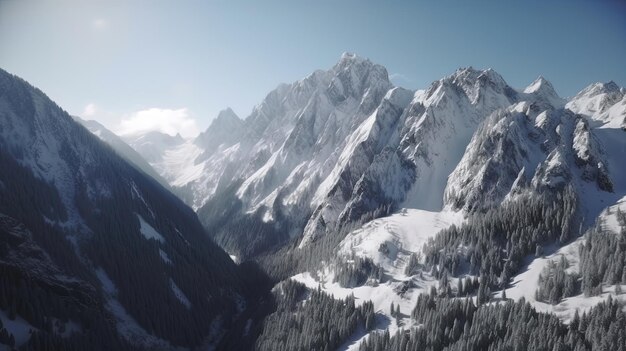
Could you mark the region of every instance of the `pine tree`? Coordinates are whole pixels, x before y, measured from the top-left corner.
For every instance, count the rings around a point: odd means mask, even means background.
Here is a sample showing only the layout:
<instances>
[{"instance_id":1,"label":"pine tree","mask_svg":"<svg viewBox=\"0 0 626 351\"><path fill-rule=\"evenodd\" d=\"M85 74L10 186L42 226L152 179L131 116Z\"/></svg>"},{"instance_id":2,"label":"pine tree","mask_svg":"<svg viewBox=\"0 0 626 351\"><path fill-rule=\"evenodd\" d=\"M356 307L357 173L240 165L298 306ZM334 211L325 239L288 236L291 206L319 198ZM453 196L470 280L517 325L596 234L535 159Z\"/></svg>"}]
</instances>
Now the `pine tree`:
<instances>
[{"instance_id":1,"label":"pine tree","mask_svg":"<svg viewBox=\"0 0 626 351\"><path fill-rule=\"evenodd\" d=\"M579 313L577 308L575 311L575 313L570 323L569 328L569 329L574 331L578 331L579 324L580 322L580 318Z\"/></svg>"},{"instance_id":2,"label":"pine tree","mask_svg":"<svg viewBox=\"0 0 626 351\"><path fill-rule=\"evenodd\" d=\"M477 300L478 304L482 304L489 301L490 297L490 295L489 288L487 283L487 279L485 275L481 275L478 289Z\"/></svg>"},{"instance_id":3,"label":"pine tree","mask_svg":"<svg viewBox=\"0 0 626 351\"><path fill-rule=\"evenodd\" d=\"M401 322L401 313L399 303L396 307L396 310L394 314L395 315L396 323L397 326L400 326Z\"/></svg>"},{"instance_id":4,"label":"pine tree","mask_svg":"<svg viewBox=\"0 0 626 351\"><path fill-rule=\"evenodd\" d=\"M365 325L366 330L371 331L375 326L375 321L374 316L373 314L369 314L366 316L366 320Z\"/></svg>"}]
</instances>

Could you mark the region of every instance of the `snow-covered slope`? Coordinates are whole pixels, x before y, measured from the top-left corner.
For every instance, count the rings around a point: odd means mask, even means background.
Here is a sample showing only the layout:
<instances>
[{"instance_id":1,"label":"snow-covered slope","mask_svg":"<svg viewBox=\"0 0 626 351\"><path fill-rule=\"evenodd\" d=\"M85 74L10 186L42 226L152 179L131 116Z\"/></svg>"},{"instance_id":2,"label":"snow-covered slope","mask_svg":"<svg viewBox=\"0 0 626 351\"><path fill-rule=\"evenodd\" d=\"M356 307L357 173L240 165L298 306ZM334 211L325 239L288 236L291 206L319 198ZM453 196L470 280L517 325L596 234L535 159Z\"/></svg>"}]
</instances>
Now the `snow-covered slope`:
<instances>
[{"instance_id":1,"label":"snow-covered slope","mask_svg":"<svg viewBox=\"0 0 626 351\"><path fill-rule=\"evenodd\" d=\"M451 212L434 212L410 209L401 209L398 213L388 217L379 218L348 234L339 246L337 255L340 259L349 261L355 257L365 257L384 268L386 277L384 282L377 284L366 284L353 288L342 287L335 279L335 272L329 268L318 271L299 274L291 278L313 289L320 287L340 300L353 294L358 304L371 300L378 315L377 322L377 329L388 329L392 334L401 327L408 328L410 314L420 293L428 293L431 287L437 286L437 280L428 274L420 276L411 276L404 273L411 254L420 251L424 243L440 231L452 225L460 225L463 221L463 214ZM359 333L340 350L358 350L359 343L366 337L366 333ZM399 307L402 315L399 319L402 324L398 326L389 309L392 304Z\"/></svg>"},{"instance_id":2,"label":"snow-covered slope","mask_svg":"<svg viewBox=\"0 0 626 351\"><path fill-rule=\"evenodd\" d=\"M96 121L92 120L85 120L77 116L73 116L74 119L107 144L122 157L152 178L158 181L162 185L169 189L169 183L158 173L151 166L138 152L127 144L118 136Z\"/></svg>"},{"instance_id":3,"label":"snow-covered slope","mask_svg":"<svg viewBox=\"0 0 626 351\"><path fill-rule=\"evenodd\" d=\"M353 54L344 54L336 65L328 71L317 71L300 81L277 87L243 122L230 110L223 111L206 132L193 141L173 143L164 149L150 141L155 136L145 136L129 141L173 187L175 192L196 210L205 225L215 231L218 242L234 252L246 256L291 237L302 237L300 245L304 246L343 225L399 205L434 211L442 209L446 178L457 164L478 125L494 110L508 106L525 93L516 92L493 70L460 69L453 74L433 83L428 89L414 92L392 86L383 67ZM224 232L224 220L236 228L241 220L252 220L265 223L283 234L274 237L259 232L259 247L231 239L238 236L231 229ZM141 148L148 143L151 151L160 150L156 155L144 154ZM229 218L217 218L221 213Z\"/></svg>"},{"instance_id":4,"label":"snow-covered slope","mask_svg":"<svg viewBox=\"0 0 626 351\"><path fill-rule=\"evenodd\" d=\"M624 90L609 84L594 84L569 101L559 97L549 82L541 77L524 90L510 94L510 103L504 102L497 108L483 110L473 129L469 128L466 144L448 149L462 149L457 157L449 169L436 173L428 167L438 178L409 193L404 202L410 209L402 209L389 216L375 219L347 234L337 249L335 258L339 263L325 262L320 269L291 277L313 288L320 287L339 298L354 294L358 301L372 300L379 315L377 328L393 333L399 328L412 329L408 315L418 295L440 284L426 271L419 276L408 276L404 270L412 253L419 255L426 240L451 225L463 225L464 217L496 207L507 201L516 201L521 194L551 193L570 185L578 199L580 227L583 231L597 221L605 231L618 233L621 229L616 218L617 209L626 210L624 203L626 172L623 156L626 152L626 133L621 129L626 107L623 102ZM624 301L624 295L616 295L615 286L605 286L601 294L589 297L581 294L563 299L555 306L535 299L539 276L550 261L557 262L564 256L569 262L568 273L578 273L579 246L586 241L582 236L567 242L562 246L557 242L546 247L544 257L529 256L506 290L507 298L518 299L523 298L540 311L554 313L565 322L569 321L577 310L582 313L610 297ZM367 257L384 270L384 281L352 288L342 287L335 279L339 266L353 264L355 257ZM344 348L357 350L366 334L355 335ZM401 308L400 326L395 321L395 317L388 309L392 303ZM420 134L420 142L406 147L415 154L428 139ZM428 212L430 202L429 197L437 201L433 212ZM465 116L470 116L471 105L462 105ZM446 124L440 123L438 133L445 135ZM418 91L415 98L424 101L425 92ZM394 167L385 167L382 172L388 177ZM367 183L374 193L381 191L371 183ZM465 135L457 129L451 138ZM499 297L503 291L493 291L492 296ZM453 287L459 278L449 278ZM439 144L438 157L445 153ZM442 181L445 191L437 186ZM411 196L422 197L412 202ZM419 176L413 186L419 185ZM411 122L413 128L420 123Z\"/></svg>"},{"instance_id":5,"label":"snow-covered slope","mask_svg":"<svg viewBox=\"0 0 626 351\"><path fill-rule=\"evenodd\" d=\"M122 135L121 138L141 155L147 161L152 164L162 161L163 155L166 151L176 147L184 143L185 141L180 134L173 136L157 131L151 131L146 133L138 133L127 135Z\"/></svg>"},{"instance_id":6,"label":"snow-covered slope","mask_svg":"<svg viewBox=\"0 0 626 351\"><path fill-rule=\"evenodd\" d=\"M229 147L238 142L244 133L244 122L236 115L232 109L228 108L220 112L209 128L198 136L194 141L196 143L205 151L201 159L208 158L217 151L220 146Z\"/></svg>"},{"instance_id":7,"label":"snow-covered slope","mask_svg":"<svg viewBox=\"0 0 626 351\"><path fill-rule=\"evenodd\" d=\"M606 83L596 83L592 84L580 92L567 103L565 107L572 111L589 117L594 121L601 123L605 128L622 128L626 127L626 89L618 86L613 81Z\"/></svg>"}]
</instances>

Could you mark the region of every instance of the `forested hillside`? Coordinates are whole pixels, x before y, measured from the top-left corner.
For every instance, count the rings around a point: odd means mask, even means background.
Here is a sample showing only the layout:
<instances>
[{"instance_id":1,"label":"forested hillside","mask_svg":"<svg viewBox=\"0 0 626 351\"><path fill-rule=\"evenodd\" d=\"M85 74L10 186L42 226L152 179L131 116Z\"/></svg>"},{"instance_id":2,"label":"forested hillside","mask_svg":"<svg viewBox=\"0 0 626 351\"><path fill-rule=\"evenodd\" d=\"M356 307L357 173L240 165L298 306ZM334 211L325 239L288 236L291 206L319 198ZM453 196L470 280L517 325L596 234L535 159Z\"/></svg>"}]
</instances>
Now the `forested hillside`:
<instances>
[{"instance_id":1,"label":"forested hillside","mask_svg":"<svg viewBox=\"0 0 626 351\"><path fill-rule=\"evenodd\" d=\"M3 325L2 343L25 349L84 349L186 348L217 345L247 307L249 297L257 295L245 286L244 276L224 251L212 242L198 220L195 213L153 179L129 164L35 88L19 78L0 71L0 244L0 306Z\"/></svg>"}]
</instances>

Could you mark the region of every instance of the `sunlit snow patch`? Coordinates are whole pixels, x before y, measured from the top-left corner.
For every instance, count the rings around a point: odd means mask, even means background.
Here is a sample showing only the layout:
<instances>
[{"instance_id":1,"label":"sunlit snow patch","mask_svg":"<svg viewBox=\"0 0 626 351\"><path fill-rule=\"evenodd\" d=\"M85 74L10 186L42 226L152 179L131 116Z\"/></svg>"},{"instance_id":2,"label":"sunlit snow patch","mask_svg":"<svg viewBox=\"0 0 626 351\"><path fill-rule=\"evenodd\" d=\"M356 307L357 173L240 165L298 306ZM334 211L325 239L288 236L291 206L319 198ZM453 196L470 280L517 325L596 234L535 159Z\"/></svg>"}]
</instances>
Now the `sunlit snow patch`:
<instances>
[{"instance_id":1,"label":"sunlit snow patch","mask_svg":"<svg viewBox=\"0 0 626 351\"><path fill-rule=\"evenodd\" d=\"M340 254L349 255L353 253L358 256L371 258L377 264L388 270L394 275L402 273L411 253L421 252L423 245L440 231L453 225L459 225L463 223L463 214L459 212L436 212L414 209L402 209L400 212L387 217L377 219L369 222L359 229L352 232L346 236L340 245ZM385 245L388 249L387 253L380 252L381 245Z\"/></svg>"},{"instance_id":2,"label":"sunlit snow patch","mask_svg":"<svg viewBox=\"0 0 626 351\"><path fill-rule=\"evenodd\" d=\"M174 281L170 278L170 286L174 294L177 298L187 309L191 309L191 303L187 297L181 289L176 285Z\"/></svg>"},{"instance_id":3,"label":"sunlit snow patch","mask_svg":"<svg viewBox=\"0 0 626 351\"><path fill-rule=\"evenodd\" d=\"M9 333L13 335L15 339L15 345L19 347L26 343L30 338L30 330L37 330L21 317L17 315L12 321L4 311L0 310L0 319L2 322L3 326L7 331ZM0 344L0 350L4 350L2 347L5 345Z\"/></svg>"},{"instance_id":4,"label":"sunlit snow patch","mask_svg":"<svg viewBox=\"0 0 626 351\"><path fill-rule=\"evenodd\" d=\"M165 263L170 264L172 263L171 259L169 257L166 252L162 251L164 250L159 249L159 254L161 258Z\"/></svg>"},{"instance_id":5,"label":"sunlit snow patch","mask_svg":"<svg viewBox=\"0 0 626 351\"><path fill-rule=\"evenodd\" d=\"M140 232L147 240L153 239L163 243L165 242L165 238L157 231L151 226L138 214L137 215L137 216L140 222Z\"/></svg>"}]
</instances>

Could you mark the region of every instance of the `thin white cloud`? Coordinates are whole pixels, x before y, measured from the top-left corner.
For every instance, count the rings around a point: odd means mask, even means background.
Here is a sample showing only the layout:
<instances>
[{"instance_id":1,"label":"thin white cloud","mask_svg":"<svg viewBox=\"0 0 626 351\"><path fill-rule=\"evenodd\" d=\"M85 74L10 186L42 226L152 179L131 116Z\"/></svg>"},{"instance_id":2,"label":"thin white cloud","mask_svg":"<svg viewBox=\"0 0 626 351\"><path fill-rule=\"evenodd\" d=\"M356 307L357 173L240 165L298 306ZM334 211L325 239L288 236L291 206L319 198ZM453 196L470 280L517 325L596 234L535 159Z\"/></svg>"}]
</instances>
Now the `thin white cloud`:
<instances>
[{"instance_id":1,"label":"thin white cloud","mask_svg":"<svg viewBox=\"0 0 626 351\"><path fill-rule=\"evenodd\" d=\"M138 111L122 119L116 131L118 135L131 135L143 133L151 131L157 131L171 135L175 135L179 133L184 137L192 137L198 135L200 131L195 120L190 117L187 108L174 109L150 108Z\"/></svg>"},{"instance_id":2,"label":"thin white cloud","mask_svg":"<svg viewBox=\"0 0 626 351\"><path fill-rule=\"evenodd\" d=\"M389 79L393 82L397 84L401 82L407 83L411 83L411 80L406 76L400 73L393 73L389 75Z\"/></svg>"},{"instance_id":3,"label":"thin white cloud","mask_svg":"<svg viewBox=\"0 0 626 351\"><path fill-rule=\"evenodd\" d=\"M82 113L82 117L92 117L96 114L97 110L96 104L90 103L86 105Z\"/></svg>"}]
</instances>

